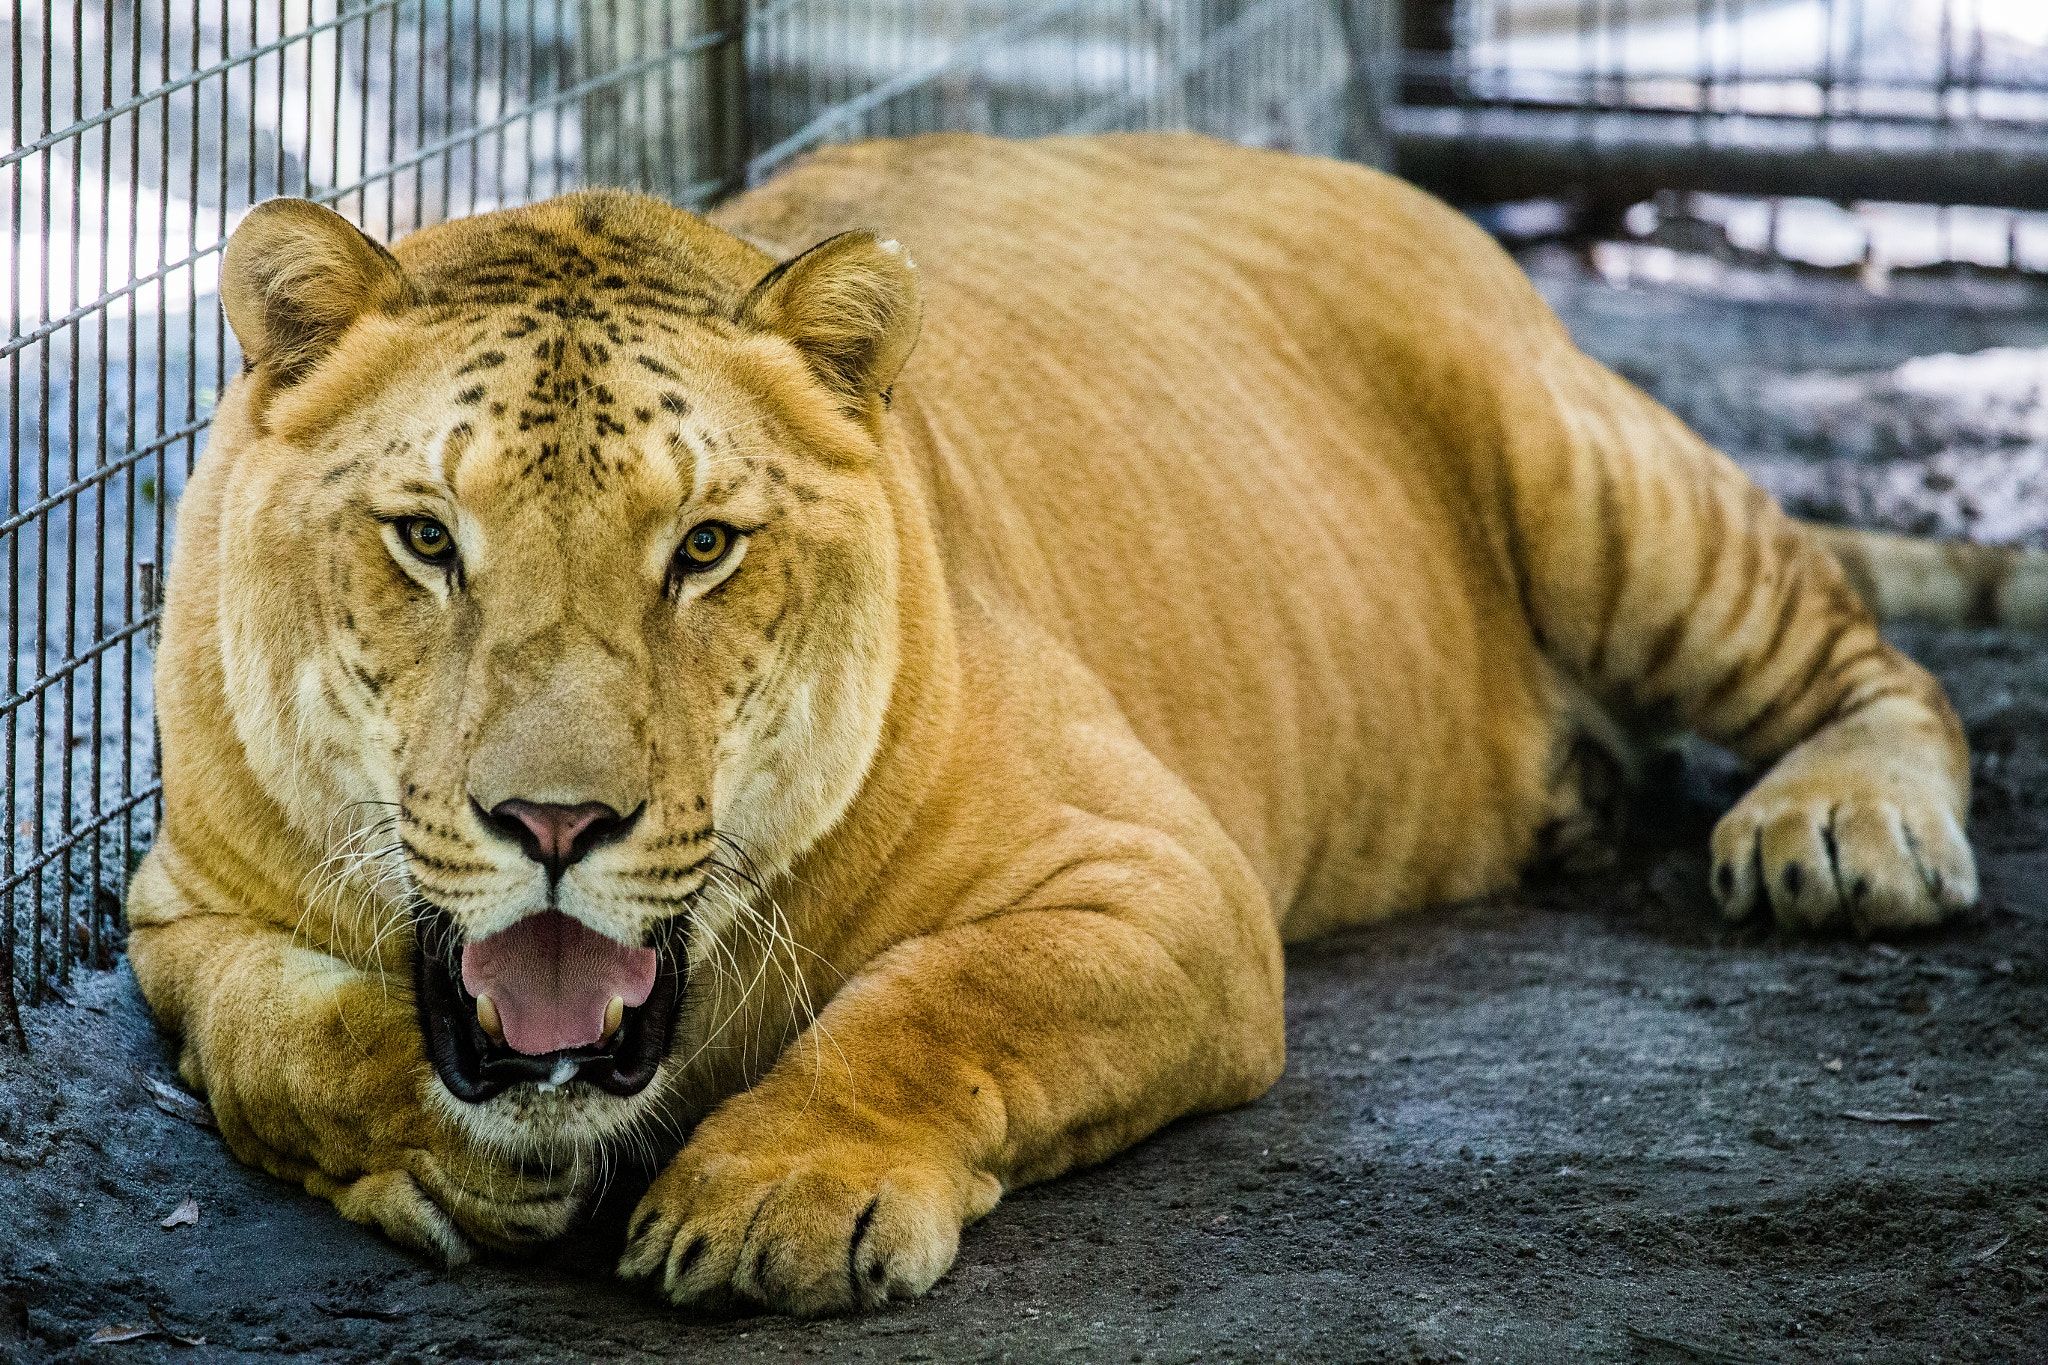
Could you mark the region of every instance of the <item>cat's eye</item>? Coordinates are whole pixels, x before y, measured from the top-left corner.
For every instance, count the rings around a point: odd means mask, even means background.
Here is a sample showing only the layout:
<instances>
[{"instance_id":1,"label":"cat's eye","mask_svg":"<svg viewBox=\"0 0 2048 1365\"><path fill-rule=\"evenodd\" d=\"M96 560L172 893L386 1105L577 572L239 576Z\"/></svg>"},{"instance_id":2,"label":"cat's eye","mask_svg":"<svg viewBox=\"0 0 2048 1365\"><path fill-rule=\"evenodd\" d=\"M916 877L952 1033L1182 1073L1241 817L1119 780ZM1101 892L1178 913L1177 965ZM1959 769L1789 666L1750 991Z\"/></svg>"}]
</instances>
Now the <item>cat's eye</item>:
<instances>
[{"instance_id":1,"label":"cat's eye","mask_svg":"<svg viewBox=\"0 0 2048 1365\"><path fill-rule=\"evenodd\" d=\"M704 573L716 568L728 557L737 539L735 530L725 523L712 521L698 524L688 532L677 552L676 563L678 570L687 574Z\"/></svg>"},{"instance_id":2,"label":"cat's eye","mask_svg":"<svg viewBox=\"0 0 2048 1365\"><path fill-rule=\"evenodd\" d=\"M423 562L438 566L445 566L454 558L455 544L452 534L444 524L431 517L405 517L396 522L396 529L399 540L411 554Z\"/></svg>"}]
</instances>

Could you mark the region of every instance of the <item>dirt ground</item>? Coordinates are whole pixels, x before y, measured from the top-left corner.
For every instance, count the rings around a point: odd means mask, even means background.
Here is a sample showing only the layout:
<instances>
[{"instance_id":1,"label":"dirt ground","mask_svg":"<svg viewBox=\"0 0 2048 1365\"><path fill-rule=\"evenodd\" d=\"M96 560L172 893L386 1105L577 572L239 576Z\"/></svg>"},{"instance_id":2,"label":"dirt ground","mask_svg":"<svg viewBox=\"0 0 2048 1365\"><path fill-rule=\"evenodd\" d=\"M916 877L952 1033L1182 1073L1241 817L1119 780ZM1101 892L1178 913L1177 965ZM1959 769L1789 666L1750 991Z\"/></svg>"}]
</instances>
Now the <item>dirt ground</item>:
<instances>
[{"instance_id":1,"label":"dirt ground","mask_svg":"<svg viewBox=\"0 0 2048 1365\"><path fill-rule=\"evenodd\" d=\"M608 1278L631 1191L619 1190L590 1229L536 1260L435 1273L304 1197L232 1164L211 1134L153 1104L143 1078L172 1076L124 972L82 980L72 1002L33 1015L34 1056L0 1060L0 1358L550 1359L577 1356L942 1360L2022 1360L2048 1358L2048 644L1992 632L1900 635L1950 686L1978 754L1975 822L1986 904L1973 923L1914 943L1790 942L1719 924L1704 894L1704 832L1736 788L1710 755L1648 801L1639 849L1613 874L1409 919L1298 950L1290 957L1290 1067L1269 1097L1238 1113L1180 1124L1107 1166L1013 1196L965 1237L957 1267L925 1301L859 1321L689 1323ZM2048 346L2048 300L2007 284L1904 281L1884 300L1846 282L1712 274L1688 283L1618 287L1554 252L1531 262L1577 333L1807 509L2040 538L2048 492L2034 484L2047 416L2027 349ZM1911 369L1913 358L1994 351L1994 364ZM111 1323L159 1333L121 1345L82 1344ZM166 1231L158 1223L189 1195L199 1221Z\"/></svg>"}]
</instances>

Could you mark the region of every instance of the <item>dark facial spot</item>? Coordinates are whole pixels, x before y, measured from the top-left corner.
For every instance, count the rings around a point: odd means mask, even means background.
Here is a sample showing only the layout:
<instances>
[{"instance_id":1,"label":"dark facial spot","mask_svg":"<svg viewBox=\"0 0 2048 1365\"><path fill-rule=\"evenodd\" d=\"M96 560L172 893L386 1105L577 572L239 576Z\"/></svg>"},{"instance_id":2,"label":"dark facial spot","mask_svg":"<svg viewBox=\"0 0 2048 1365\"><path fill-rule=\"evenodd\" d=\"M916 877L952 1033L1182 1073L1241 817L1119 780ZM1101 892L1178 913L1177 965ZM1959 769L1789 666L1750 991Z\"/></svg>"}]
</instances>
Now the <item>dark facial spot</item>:
<instances>
[{"instance_id":1,"label":"dark facial spot","mask_svg":"<svg viewBox=\"0 0 2048 1365\"><path fill-rule=\"evenodd\" d=\"M491 369L503 364L506 358L505 353L497 350L489 350L474 356L455 372L459 375L466 375L482 370Z\"/></svg>"},{"instance_id":2,"label":"dark facial spot","mask_svg":"<svg viewBox=\"0 0 2048 1365\"><path fill-rule=\"evenodd\" d=\"M467 405L472 405L482 400L485 394L485 387L481 384L475 384L460 391L456 396L455 400L458 404Z\"/></svg>"},{"instance_id":3,"label":"dark facial spot","mask_svg":"<svg viewBox=\"0 0 2048 1365\"><path fill-rule=\"evenodd\" d=\"M672 392L665 392L660 399L660 405L664 411L679 416L686 416L690 411L690 406L687 400L679 394Z\"/></svg>"}]
</instances>

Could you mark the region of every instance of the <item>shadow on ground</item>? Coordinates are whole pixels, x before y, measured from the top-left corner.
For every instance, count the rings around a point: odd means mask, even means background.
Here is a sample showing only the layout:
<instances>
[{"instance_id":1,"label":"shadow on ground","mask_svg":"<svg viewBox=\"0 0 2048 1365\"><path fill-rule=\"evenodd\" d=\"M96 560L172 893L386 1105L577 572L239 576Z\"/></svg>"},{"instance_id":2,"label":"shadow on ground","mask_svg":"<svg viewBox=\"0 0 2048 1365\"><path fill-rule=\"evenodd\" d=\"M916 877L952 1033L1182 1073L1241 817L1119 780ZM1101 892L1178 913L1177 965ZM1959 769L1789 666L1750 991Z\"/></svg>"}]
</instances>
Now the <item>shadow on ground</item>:
<instances>
[{"instance_id":1,"label":"shadow on ground","mask_svg":"<svg viewBox=\"0 0 2048 1365\"><path fill-rule=\"evenodd\" d=\"M958 1265L927 1300L861 1321L689 1323L608 1278L625 1200L543 1259L434 1273L303 1196L232 1164L211 1134L154 1106L143 1077L173 1077L124 972L83 980L73 1005L34 1016L35 1054L0 1078L0 1357L494 1359L633 1356L923 1360L1456 1359L2041 1359L2048 1346L2048 645L1987 632L1901 635L1952 689L1977 754L1976 818L1986 906L1971 924L1912 944L1792 943L1717 921L1704 895L1704 830L1732 790L1709 763L1654 799L1643 840L1615 873L1344 936L1292 954L1289 1071L1268 1098L1237 1113L1180 1124L1108 1166L1014 1196L965 1237ZM1757 333L1798 332L1800 369L1875 369L1930 350L2038 343L2048 331L2039 303L2001 313L1840 299L1781 309L1771 300L1620 291L1570 278L1553 262L1548 285L1592 349L1616 356L1723 444L1744 450L1739 430L1716 430L1716 369L1775 355ZM94 1329L121 1322L207 1340L197 1353L160 1335L120 1345L83 1346ZM188 1195L200 1203L198 1223L165 1231L158 1222ZM1665 357L1646 332L1684 338Z\"/></svg>"}]
</instances>

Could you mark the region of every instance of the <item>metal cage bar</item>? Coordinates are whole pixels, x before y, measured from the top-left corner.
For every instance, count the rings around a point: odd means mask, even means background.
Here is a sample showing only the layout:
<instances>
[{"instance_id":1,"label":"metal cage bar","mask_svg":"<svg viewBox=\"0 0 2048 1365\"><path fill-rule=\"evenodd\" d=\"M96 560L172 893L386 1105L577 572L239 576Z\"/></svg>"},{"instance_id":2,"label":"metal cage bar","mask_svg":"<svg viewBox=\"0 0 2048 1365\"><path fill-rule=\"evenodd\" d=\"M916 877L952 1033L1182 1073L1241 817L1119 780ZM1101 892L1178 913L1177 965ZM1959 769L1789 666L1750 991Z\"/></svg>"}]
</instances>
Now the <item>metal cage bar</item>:
<instances>
[{"instance_id":1,"label":"metal cage bar","mask_svg":"<svg viewBox=\"0 0 2048 1365\"><path fill-rule=\"evenodd\" d=\"M2010 0L1404 0L1403 100L1391 116L1401 171L1462 200L1486 202L1568 194L1625 206L1661 189L2048 210L2048 7Z\"/></svg>"}]
</instances>

